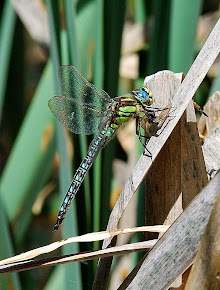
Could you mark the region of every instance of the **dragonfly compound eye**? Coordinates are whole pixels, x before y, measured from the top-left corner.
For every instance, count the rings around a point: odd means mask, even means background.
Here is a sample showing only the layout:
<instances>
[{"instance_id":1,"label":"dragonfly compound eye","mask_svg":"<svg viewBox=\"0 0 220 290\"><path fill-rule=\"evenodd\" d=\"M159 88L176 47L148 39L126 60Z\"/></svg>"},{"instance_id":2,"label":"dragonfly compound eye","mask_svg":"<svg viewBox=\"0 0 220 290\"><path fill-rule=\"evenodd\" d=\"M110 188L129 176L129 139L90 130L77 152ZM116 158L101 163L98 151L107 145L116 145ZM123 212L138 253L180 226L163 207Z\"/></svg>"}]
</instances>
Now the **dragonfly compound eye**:
<instances>
[{"instance_id":1,"label":"dragonfly compound eye","mask_svg":"<svg viewBox=\"0 0 220 290\"><path fill-rule=\"evenodd\" d=\"M147 87L142 87L142 88L137 90L133 90L132 92L137 100L144 104L150 106L148 105L152 105L153 101L152 94L151 90Z\"/></svg>"}]
</instances>

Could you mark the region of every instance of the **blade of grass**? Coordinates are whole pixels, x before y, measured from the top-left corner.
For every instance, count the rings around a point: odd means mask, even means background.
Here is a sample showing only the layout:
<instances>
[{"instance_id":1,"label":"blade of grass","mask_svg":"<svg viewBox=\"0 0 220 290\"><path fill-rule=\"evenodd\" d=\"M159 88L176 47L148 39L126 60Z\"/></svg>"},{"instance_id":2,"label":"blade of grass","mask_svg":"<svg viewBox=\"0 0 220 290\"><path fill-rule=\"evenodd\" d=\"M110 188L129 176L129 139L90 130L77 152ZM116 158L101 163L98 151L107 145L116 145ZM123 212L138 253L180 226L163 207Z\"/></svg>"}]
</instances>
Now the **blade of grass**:
<instances>
[{"instance_id":1,"label":"blade of grass","mask_svg":"<svg viewBox=\"0 0 220 290\"><path fill-rule=\"evenodd\" d=\"M192 1L188 0L184 1L176 1L172 1L171 12L170 29L169 52L169 69L175 72L183 72L186 74L192 63L194 58L195 46L195 37L198 19L201 10L201 6L203 1L199 0Z\"/></svg>"},{"instance_id":2,"label":"blade of grass","mask_svg":"<svg viewBox=\"0 0 220 290\"><path fill-rule=\"evenodd\" d=\"M115 0L113 1L105 1L104 14L104 72L105 70L104 88L109 94L112 97L116 96L118 87L119 67L119 61L120 57L121 47L122 30L124 22L125 5L125 1L119 1ZM102 180L104 181L102 184L102 197L101 206L102 210L101 229L105 228L108 219L110 207L109 202L109 198L111 185L112 171L112 161L114 157L115 147L116 143L116 139L113 139L104 149L102 154L103 158L103 168L102 166L103 173Z\"/></svg>"},{"instance_id":3,"label":"blade of grass","mask_svg":"<svg viewBox=\"0 0 220 290\"><path fill-rule=\"evenodd\" d=\"M97 30L96 23L96 18L97 12L96 5L96 1L86 1L83 7L78 12L76 21L77 21L76 25L77 31L77 39L78 55L80 68L80 72L81 72L83 76L90 79L91 78L91 74L92 62L95 50L95 46L96 28Z\"/></svg>"},{"instance_id":4,"label":"blade of grass","mask_svg":"<svg viewBox=\"0 0 220 290\"><path fill-rule=\"evenodd\" d=\"M55 3L50 0L45 1L47 4L49 20L49 24L51 40L51 54L53 63L54 73L53 75L56 91L59 95L61 91L57 73L60 65L60 60L61 52L59 51L60 45L59 30L59 26L57 25L59 12L58 11L59 7ZM64 196L71 180L72 172L71 167L70 160L67 148L67 138L65 137L64 130L63 126L56 120L57 138L57 142L60 160L59 173L60 187L60 191L62 194ZM65 289L72 289L72 286L68 283L72 279L79 285L79 289L81 289L81 278L80 267L79 263L62 266L65 268L65 278L63 282L65 285ZM63 226L63 236L66 237L71 234L72 235L77 235L78 230L76 220L77 220L76 207L75 201L74 200L71 206L74 210L70 210L68 215ZM72 252L78 252L78 245L69 245L63 249L63 254L69 254Z\"/></svg>"},{"instance_id":5,"label":"blade of grass","mask_svg":"<svg viewBox=\"0 0 220 290\"><path fill-rule=\"evenodd\" d=\"M0 26L0 63L1 63L0 70L0 81L1 79L0 88L0 122L1 120L2 110L7 79L9 64L12 45L12 42L14 34L16 15L14 10L10 1L5 1L4 7L2 12L2 16Z\"/></svg>"},{"instance_id":6,"label":"blade of grass","mask_svg":"<svg viewBox=\"0 0 220 290\"><path fill-rule=\"evenodd\" d=\"M63 265L60 266L62 267L56 267L50 276L50 278L48 279L46 284L43 289L45 290L58 289L62 289L63 285L63 282L65 278L64 273L65 273ZM74 284L75 286L75 283Z\"/></svg>"},{"instance_id":7,"label":"blade of grass","mask_svg":"<svg viewBox=\"0 0 220 290\"><path fill-rule=\"evenodd\" d=\"M105 45L104 49L105 49L104 61L105 63L105 88L110 95L110 96L114 96L117 94L119 71L119 61L120 57L121 47L122 30L124 22L125 5L125 1L105 1L105 13L104 18L109 20L104 22L105 29L104 32L105 40L104 38ZM104 148L103 157L104 162L103 165L103 174L102 178L104 182L102 184L102 212L101 228L105 226L108 216L110 207L109 204L109 196L111 184L111 174L109 169L112 168L112 164L115 142L112 141L107 147L106 150ZM99 289L100 285L100 278L99 274L101 273L98 264L98 270L97 270L93 286L93 289ZM102 285L103 289L108 286L106 285Z\"/></svg>"},{"instance_id":8,"label":"blade of grass","mask_svg":"<svg viewBox=\"0 0 220 290\"><path fill-rule=\"evenodd\" d=\"M79 57L77 39L76 17L76 3L75 3L71 0L66 0L64 3L65 12L66 20L66 27L67 37L69 46L70 63L79 68L80 63L79 62Z\"/></svg>"},{"instance_id":9,"label":"blade of grass","mask_svg":"<svg viewBox=\"0 0 220 290\"><path fill-rule=\"evenodd\" d=\"M76 2L75 4L72 0L68 0L66 1L65 2L65 11L67 27L67 36L69 47L71 64L72 64L78 68L82 68L81 63L79 57L79 44L77 40L78 38L77 31L78 31L79 36L84 34L82 27L78 26L77 25L78 22L76 18ZM89 175L87 175L84 180L83 185L85 196L85 209L86 219L87 231L89 231L91 227L91 199ZM75 136L74 137L75 141L79 140L80 154L82 160L85 156L87 152L88 146L87 137L84 135L79 135L79 137ZM87 20L84 25L84 23L83 22L83 27L87 24ZM77 30L77 28L78 27L79 27L81 31ZM77 141L76 144L78 143Z\"/></svg>"},{"instance_id":10,"label":"blade of grass","mask_svg":"<svg viewBox=\"0 0 220 290\"><path fill-rule=\"evenodd\" d=\"M21 214L16 221L14 228L14 242L16 245L20 245L24 238L30 224L32 216L32 208L37 196L41 190L45 185L51 172L52 167L55 153L56 149L56 134L53 134L48 145L47 149L39 162L37 167L34 173L34 177L30 186L28 190L28 197L24 201L21 208L20 207Z\"/></svg>"},{"instance_id":11,"label":"blade of grass","mask_svg":"<svg viewBox=\"0 0 220 290\"><path fill-rule=\"evenodd\" d=\"M13 256L14 254L13 246L9 230L9 225L7 219L5 215L3 205L2 207L1 200L0 201L0 218L1 222L0 233L1 238L0 249L0 259L2 260L9 257ZM10 282L10 284L13 288L14 289L21 289L21 285L19 279L18 273L14 273L12 274L1 275L0 277L0 281L1 289L8 289L8 285Z\"/></svg>"},{"instance_id":12,"label":"blade of grass","mask_svg":"<svg viewBox=\"0 0 220 290\"><path fill-rule=\"evenodd\" d=\"M104 9L104 5L103 0L97 0L96 3L97 7L96 26L97 27L96 32L96 41L94 61L94 83L97 87L102 88L104 79L104 65L103 61L104 56L103 47L103 29ZM100 230L100 219L101 191L101 164L102 166L101 159L102 161L101 155L101 151L94 164L94 176L93 189L94 197L93 195L94 200L93 207L93 231L96 232ZM94 243L94 248L97 249L98 247L98 243Z\"/></svg>"},{"instance_id":13,"label":"blade of grass","mask_svg":"<svg viewBox=\"0 0 220 290\"><path fill-rule=\"evenodd\" d=\"M152 74L158 71L163 69L167 69L167 64L168 42L168 37L170 13L170 0L168 1L158 0L160 1L153 1L153 6L154 24L152 33L152 37L150 45L149 58L147 69L147 72L144 67L140 67L140 71L144 77L146 74Z\"/></svg>"},{"instance_id":14,"label":"blade of grass","mask_svg":"<svg viewBox=\"0 0 220 290\"><path fill-rule=\"evenodd\" d=\"M47 100L45 97L45 92L50 95L53 94L52 84L50 76L51 74L51 67L48 65L45 70L36 92L17 137L11 153L1 177L0 184L0 193L3 205L10 222L18 215L25 199L29 198L29 191L35 179L35 175L39 165L45 157L47 146L51 140L50 138L53 134L53 118L47 107ZM48 160L48 164L52 164L53 160ZM45 138L48 138L47 142Z\"/></svg>"},{"instance_id":15,"label":"blade of grass","mask_svg":"<svg viewBox=\"0 0 220 290\"><path fill-rule=\"evenodd\" d=\"M94 83L97 87L102 88L104 79L104 54L103 47L104 49L103 29L104 9L104 5L103 0L96 0L97 9L96 22L96 33L95 44L94 67ZM93 232L97 232L100 230L101 208L101 183L102 173L101 175L102 167L102 152L100 152L94 164L93 187ZM97 260L93 260L93 270L95 274L97 266ZM100 244L99 242L93 242L93 249L98 249Z\"/></svg>"},{"instance_id":16,"label":"blade of grass","mask_svg":"<svg viewBox=\"0 0 220 290\"><path fill-rule=\"evenodd\" d=\"M134 2L135 8L135 14L136 22L144 22L146 19L146 2L143 0L139 0Z\"/></svg>"}]
</instances>

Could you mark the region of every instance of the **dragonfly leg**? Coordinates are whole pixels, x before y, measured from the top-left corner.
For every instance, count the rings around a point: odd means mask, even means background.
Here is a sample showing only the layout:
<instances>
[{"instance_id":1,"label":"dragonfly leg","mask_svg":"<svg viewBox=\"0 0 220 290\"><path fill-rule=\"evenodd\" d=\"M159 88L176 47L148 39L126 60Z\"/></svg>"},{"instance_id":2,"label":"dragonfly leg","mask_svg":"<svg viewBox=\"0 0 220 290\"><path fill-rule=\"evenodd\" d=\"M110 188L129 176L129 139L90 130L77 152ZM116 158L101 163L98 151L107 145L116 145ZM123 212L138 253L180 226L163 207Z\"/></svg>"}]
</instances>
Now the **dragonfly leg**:
<instances>
[{"instance_id":1,"label":"dragonfly leg","mask_svg":"<svg viewBox=\"0 0 220 290\"><path fill-rule=\"evenodd\" d=\"M155 115L155 111L149 113L147 110L146 113L145 113L147 117L149 122L152 123L160 123L164 120L166 120L169 116L169 112L171 108L168 104L169 107L166 107L162 109L158 109L157 111L161 111L162 112L157 118ZM164 116L163 112L167 110L168 110L169 110Z\"/></svg>"},{"instance_id":2,"label":"dragonfly leg","mask_svg":"<svg viewBox=\"0 0 220 290\"><path fill-rule=\"evenodd\" d=\"M141 133L140 119L138 117L136 120L136 133L138 136L140 142L144 148L145 149L143 153L143 155L144 155L151 158L152 160L152 155L150 151L147 148L147 144L149 140L149 136L143 135ZM142 139L144 138L144 143ZM146 141L147 139L147 143Z\"/></svg>"},{"instance_id":3,"label":"dragonfly leg","mask_svg":"<svg viewBox=\"0 0 220 290\"><path fill-rule=\"evenodd\" d=\"M151 158L152 161L152 154L147 148L145 144L144 148L145 146L145 152L144 150L143 155Z\"/></svg>"},{"instance_id":4,"label":"dragonfly leg","mask_svg":"<svg viewBox=\"0 0 220 290\"><path fill-rule=\"evenodd\" d=\"M208 117L208 116L201 108L193 99L193 102L194 108L203 114L207 117Z\"/></svg>"}]
</instances>

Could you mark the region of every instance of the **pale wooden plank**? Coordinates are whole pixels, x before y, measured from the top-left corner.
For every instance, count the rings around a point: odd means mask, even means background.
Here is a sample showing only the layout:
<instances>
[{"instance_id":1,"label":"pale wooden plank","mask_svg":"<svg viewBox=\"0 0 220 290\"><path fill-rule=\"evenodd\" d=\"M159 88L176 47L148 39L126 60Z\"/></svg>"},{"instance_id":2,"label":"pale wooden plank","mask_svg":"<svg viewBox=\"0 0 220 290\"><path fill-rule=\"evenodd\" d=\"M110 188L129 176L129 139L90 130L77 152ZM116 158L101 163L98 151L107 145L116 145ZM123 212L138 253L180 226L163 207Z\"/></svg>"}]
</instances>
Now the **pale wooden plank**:
<instances>
[{"instance_id":1,"label":"pale wooden plank","mask_svg":"<svg viewBox=\"0 0 220 290\"><path fill-rule=\"evenodd\" d=\"M205 137L207 137L212 129L214 127L218 124L220 123L220 91L216 91L208 100L203 109L205 112L209 117L210 118L207 118L203 115L201 115L198 126L199 132L199 133Z\"/></svg>"},{"instance_id":2,"label":"pale wooden plank","mask_svg":"<svg viewBox=\"0 0 220 290\"><path fill-rule=\"evenodd\" d=\"M195 290L220 289L220 213L220 190L219 192L213 209L207 226L204 234L201 241L200 246L192 267L185 289L186 290L194 289Z\"/></svg>"},{"instance_id":3,"label":"pale wooden plank","mask_svg":"<svg viewBox=\"0 0 220 290\"><path fill-rule=\"evenodd\" d=\"M211 179L212 178L213 178L217 172L219 169L220 171L220 123L214 127L210 132L208 137L206 138L204 143L202 147L203 152L206 165L206 169Z\"/></svg>"},{"instance_id":4,"label":"pale wooden plank","mask_svg":"<svg viewBox=\"0 0 220 290\"><path fill-rule=\"evenodd\" d=\"M167 231L149 253L133 280L126 289L147 289L152 290L167 289L179 274L183 273L192 263L199 246L200 241L210 216L212 209L220 188L220 171L190 204L186 209ZM121 289L125 289L122 284Z\"/></svg>"},{"instance_id":5,"label":"pale wooden plank","mask_svg":"<svg viewBox=\"0 0 220 290\"><path fill-rule=\"evenodd\" d=\"M181 128L181 190L183 194L183 209L185 209L192 200L201 190L207 183L208 181L205 164L202 151L201 142L199 136L194 108L191 102L186 111L185 119L182 119Z\"/></svg>"}]
</instances>

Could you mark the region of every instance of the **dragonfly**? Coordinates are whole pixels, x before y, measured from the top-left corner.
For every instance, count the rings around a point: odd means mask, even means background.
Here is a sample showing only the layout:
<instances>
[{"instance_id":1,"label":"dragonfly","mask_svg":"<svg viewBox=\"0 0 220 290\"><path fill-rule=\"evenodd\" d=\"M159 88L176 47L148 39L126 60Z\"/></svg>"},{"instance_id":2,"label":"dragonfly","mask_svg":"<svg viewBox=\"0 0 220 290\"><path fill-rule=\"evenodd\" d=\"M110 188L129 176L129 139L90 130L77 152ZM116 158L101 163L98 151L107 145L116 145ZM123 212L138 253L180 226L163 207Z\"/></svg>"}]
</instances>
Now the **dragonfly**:
<instances>
[{"instance_id":1,"label":"dragonfly","mask_svg":"<svg viewBox=\"0 0 220 290\"><path fill-rule=\"evenodd\" d=\"M144 123L157 123L155 112L164 110L152 107L153 101L152 91L149 88L144 86L141 88L133 90L130 94L123 96L118 96L112 99L106 92L87 81L78 71L75 67L68 65L62 65L59 70L59 78L63 96L54 96L49 100L48 105L51 111L54 115L67 129L76 134L84 134L88 135L99 131L96 135L89 146L86 156L77 169L59 210L57 220L52 231L57 231L65 217L72 200L76 195L84 179L86 174L94 162L97 156L102 149L113 137L118 129L127 122L132 119L136 119L136 132L140 141L146 150L145 155L150 156L151 154L147 149L145 144L142 138L146 136L141 134L140 128L144 128Z\"/></svg>"}]
</instances>

